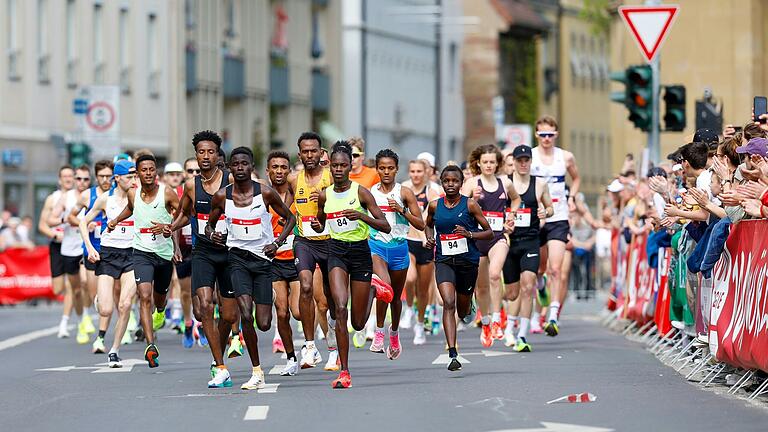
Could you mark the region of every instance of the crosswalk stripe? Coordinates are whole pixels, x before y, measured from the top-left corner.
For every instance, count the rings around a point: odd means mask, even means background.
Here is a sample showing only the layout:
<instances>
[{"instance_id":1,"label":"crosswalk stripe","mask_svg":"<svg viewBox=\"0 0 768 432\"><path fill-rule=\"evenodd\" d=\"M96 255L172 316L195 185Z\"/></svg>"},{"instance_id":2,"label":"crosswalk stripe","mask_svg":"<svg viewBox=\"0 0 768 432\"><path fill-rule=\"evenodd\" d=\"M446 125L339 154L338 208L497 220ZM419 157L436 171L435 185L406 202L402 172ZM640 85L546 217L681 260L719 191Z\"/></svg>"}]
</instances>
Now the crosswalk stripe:
<instances>
[{"instance_id":1,"label":"crosswalk stripe","mask_svg":"<svg viewBox=\"0 0 768 432\"><path fill-rule=\"evenodd\" d=\"M249 406L243 418L243 421L256 420L266 420L269 410L269 406Z\"/></svg>"}]
</instances>

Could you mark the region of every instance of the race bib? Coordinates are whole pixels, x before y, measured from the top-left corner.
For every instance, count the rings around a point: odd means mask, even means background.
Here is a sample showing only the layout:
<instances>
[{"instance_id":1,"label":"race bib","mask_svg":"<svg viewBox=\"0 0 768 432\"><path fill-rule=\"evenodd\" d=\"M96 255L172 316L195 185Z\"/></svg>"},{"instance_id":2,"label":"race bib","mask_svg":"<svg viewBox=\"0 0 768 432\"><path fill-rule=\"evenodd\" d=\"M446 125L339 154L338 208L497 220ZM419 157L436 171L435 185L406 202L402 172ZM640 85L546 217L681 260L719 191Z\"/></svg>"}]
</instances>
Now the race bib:
<instances>
[{"instance_id":1,"label":"race bib","mask_svg":"<svg viewBox=\"0 0 768 432\"><path fill-rule=\"evenodd\" d=\"M456 234L441 234L440 237L441 253L445 256L449 256L463 254L468 252L468 245L466 237Z\"/></svg>"},{"instance_id":2,"label":"race bib","mask_svg":"<svg viewBox=\"0 0 768 432\"><path fill-rule=\"evenodd\" d=\"M390 227L394 228L397 222L397 213L392 207L386 206L380 206L380 208L385 216L386 219L390 226Z\"/></svg>"},{"instance_id":3,"label":"race bib","mask_svg":"<svg viewBox=\"0 0 768 432\"><path fill-rule=\"evenodd\" d=\"M354 220L350 220L343 216L341 212L335 212L327 215L327 223L332 231L336 233L340 233L349 232L357 229L358 225L358 221Z\"/></svg>"},{"instance_id":4,"label":"race bib","mask_svg":"<svg viewBox=\"0 0 768 432\"><path fill-rule=\"evenodd\" d=\"M515 226L517 227L526 228L531 226L531 208L522 208L518 209L515 215Z\"/></svg>"},{"instance_id":5,"label":"race bib","mask_svg":"<svg viewBox=\"0 0 768 432\"><path fill-rule=\"evenodd\" d=\"M504 220L504 216L503 212L483 212L483 214L487 220L492 231L498 232L503 231Z\"/></svg>"},{"instance_id":6,"label":"race bib","mask_svg":"<svg viewBox=\"0 0 768 432\"><path fill-rule=\"evenodd\" d=\"M95 239L99 239L101 238L102 226L102 222L98 221L95 221L95 224L93 232L94 236Z\"/></svg>"},{"instance_id":7,"label":"race bib","mask_svg":"<svg viewBox=\"0 0 768 432\"><path fill-rule=\"evenodd\" d=\"M116 240L122 240L126 241L132 239L134 234L134 221L130 220L126 220L117 224L115 228L110 234L111 237Z\"/></svg>"},{"instance_id":8,"label":"race bib","mask_svg":"<svg viewBox=\"0 0 768 432\"><path fill-rule=\"evenodd\" d=\"M231 222L231 228L232 232L230 234L234 239L247 241L259 239L262 235L262 226L260 218L254 219L235 219L233 218Z\"/></svg>"},{"instance_id":9,"label":"race bib","mask_svg":"<svg viewBox=\"0 0 768 432\"><path fill-rule=\"evenodd\" d=\"M209 214L205 214L197 213L198 229L198 235L205 237L205 227L210 219ZM217 222L215 227L215 231L223 234L227 233L227 228L225 219L225 215L222 214Z\"/></svg>"},{"instance_id":10,"label":"race bib","mask_svg":"<svg viewBox=\"0 0 768 432\"><path fill-rule=\"evenodd\" d=\"M181 228L181 234L184 238L187 243L191 243L192 231L191 224L188 224Z\"/></svg>"},{"instance_id":11,"label":"race bib","mask_svg":"<svg viewBox=\"0 0 768 432\"><path fill-rule=\"evenodd\" d=\"M166 238L161 234L156 234L152 233L151 228L140 228L140 233L142 240L146 244L159 245L165 242Z\"/></svg>"},{"instance_id":12,"label":"race bib","mask_svg":"<svg viewBox=\"0 0 768 432\"><path fill-rule=\"evenodd\" d=\"M305 237L322 236L329 234L328 227L327 223L322 231L318 233L312 227L312 221L317 218L314 216L302 216L301 220L302 228L302 232Z\"/></svg>"},{"instance_id":13,"label":"race bib","mask_svg":"<svg viewBox=\"0 0 768 432\"><path fill-rule=\"evenodd\" d=\"M292 234L286 238L286 240L285 244L279 247L277 251L278 252L283 252L292 250L295 236Z\"/></svg>"}]
</instances>

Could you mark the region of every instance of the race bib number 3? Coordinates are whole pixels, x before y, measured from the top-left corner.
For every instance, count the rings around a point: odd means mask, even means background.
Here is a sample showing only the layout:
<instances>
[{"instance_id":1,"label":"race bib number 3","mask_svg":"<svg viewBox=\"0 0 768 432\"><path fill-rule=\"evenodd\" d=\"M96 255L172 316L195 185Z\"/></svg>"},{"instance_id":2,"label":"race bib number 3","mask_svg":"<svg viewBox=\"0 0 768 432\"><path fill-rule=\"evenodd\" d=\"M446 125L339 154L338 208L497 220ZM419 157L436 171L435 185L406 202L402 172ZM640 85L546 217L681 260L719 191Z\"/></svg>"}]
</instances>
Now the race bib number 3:
<instances>
[{"instance_id":1,"label":"race bib number 3","mask_svg":"<svg viewBox=\"0 0 768 432\"><path fill-rule=\"evenodd\" d=\"M316 216L303 216L301 219L302 232L305 237L309 237L327 235L329 234L327 222L323 230L320 232L316 232L312 227L312 221L316 219Z\"/></svg>"},{"instance_id":2,"label":"race bib number 3","mask_svg":"<svg viewBox=\"0 0 768 432\"><path fill-rule=\"evenodd\" d=\"M343 216L341 212L335 212L327 215L327 223L332 231L336 233L342 233L352 231L358 228L358 222L350 220Z\"/></svg>"},{"instance_id":3,"label":"race bib number 3","mask_svg":"<svg viewBox=\"0 0 768 432\"><path fill-rule=\"evenodd\" d=\"M515 226L523 228L531 226L531 208L525 208L523 209L518 209L515 215Z\"/></svg>"},{"instance_id":4,"label":"race bib number 3","mask_svg":"<svg viewBox=\"0 0 768 432\"><path fill-rule=\"evenodd\" d=\"M256 240L260 238L262 234L262 229L261 218L255 219L232 219L231 226L232 231L230 234L234 239L241 240Z\"/></svg>"},{"instance_id":5,"label":"race bib number 3","mask_svg":"<svg viewBox=\"0 0 768 432\"><path fill-rule=\"evenodd\" d=\"M143 241L152 244L158 244L162 243L166 240L164 236L152 233L151 228L140 228L140 234ZM117 230L119 228L119 227L115 229Z\"/></svg>"},{"instance_id":6,"label":"race bib number 3","mask_svg":"<svg viewBox=\"0 0 768 432\"><path fill-rule=\"evenodd\" d=\"M501 212L483 212L483 214L487 220L489 224L492 231L498 232L503 231L504 218L504 214Z\"/></svg>"},{"instance_id":7,"label":"race bib number 3","mask_svg":"<svg viewBox=\"0 0 768 432\"><path fill-rule=\"evenodd\" d=\"M468 252L468 246L467 239L463 236L456 234L445 234L440 236L441 253L445 256L449 256L463 254Z\"/></svg>"},{"instance_id":8,"label":"race bib number 3","mask_svg":"<svg viewBox=\"0 0 768 432\"><path fill-rule=\"evenodd\" d=\"M198 235L205 237L205 227L210 219L209 214L203 214L197 213L198 229ZM226 222L225 219L225 215L221 215L215 226L215 231L223 234L227 232Z\"/></svg>"}]
</instances>

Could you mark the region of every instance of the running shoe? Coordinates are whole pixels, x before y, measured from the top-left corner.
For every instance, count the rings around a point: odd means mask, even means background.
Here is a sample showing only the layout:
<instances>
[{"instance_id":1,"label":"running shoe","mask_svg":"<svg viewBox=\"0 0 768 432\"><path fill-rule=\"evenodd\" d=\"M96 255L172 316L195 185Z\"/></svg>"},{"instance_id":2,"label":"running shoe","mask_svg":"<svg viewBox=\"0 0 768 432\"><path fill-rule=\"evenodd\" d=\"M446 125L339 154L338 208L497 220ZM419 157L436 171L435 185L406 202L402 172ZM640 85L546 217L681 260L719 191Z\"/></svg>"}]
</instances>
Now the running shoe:
<instances>
[{"instance_id":1,"label":"running shoe","mask_svg":"<svg viewBox=\"0 0 768 432\"><path fill-rule=\"evenodd\" d=\"M108 367L111 368L122 368L122 364L120 359L117 353L112 352L108 354Z\"/></svg>"},{"instance_id":2,"label":"running shoe","mask_svg":"<svg viewBox=\"0 0 768 432\"><path fill-rule=\"evenodd\" d=\"M372 275L371 284L375 288L376 294L376 299L383 302L388 303L392 303L394 295L394 291L392 287L388 284L382 280L375 274Z\"/></svg>"},{"instance_id":3,"label":"running shoe","mask_svg":"<svg viewBox=\"0 0 768 432\"><path fill-rule=\"evenodd\" d=\"M226 367L217 367L213 379L208 382L208 388L229 388L233 385L229 371Z\"/></svg>"},{"instance_id":4,"label":"running shoe","mask_svg":"<svg viewBox=\"0 0 768 432\"><path fill-rule=\"evenodd\" d=\"M451 360L447 367L448 371L456 371L461 370L462 366L460 362L459 362L457 358L451 358Z\"/></svg>"},{"instance_id":5,"label":"running shoe","mask_svg":"<svg viewBox=\"0 0 768 432\"><path fill-rule=\"evenodd\" d=\"M97 336L94 341L92 345L92 350L94 354L102 354L106 352L103 338Z\"/></svg>"},{"instance_id":6,"label":"running shoe","mask_svg":"<svg viewBox=\"0 0 768 432\"><path fill-rule=\"evenodd\" d=\"M425 332L431 334L432 332L432 326L433 328L431 317L428 308L425 312L424 321L422 326Z\"/></svg>"},{"instance_id":7,"label":"running shoe","mask_svg":"<svg viewBox=\"0 0 768 432\"><path fill-rule=\"evenodd\" d=\"M349 388L352 386L351 382L351 378L350 374L348 370L343 370L345 371L341 371L337 379L332 382L332 388L337 389L342 389Z\"/></svg>"},{"instance_id":8,"label":"running shoe","mask_svg":"<svg viewBox=\"0 0 768 432\"><path fill-rule=\"evenodd\" d=\"M298 373L299 369L299 365L296 359L288 359L286 364L282 371L280 373L281 376L294 376Z\"/></svg>"},{"instance_id":9,"label":"running shoe","mask_svg":"<svg viewBox=\"0 0 768 432\"><path fill-rule=\"evenodd\" d=\"M86 332L82 322L78 325L78 332L76 338L77 343L83 345L81 344L85 344L89 341L89 337L87 332Z\"/></svg>"},{"instance_id":10,"label":"running shoe","mask_svg":"<svg viewBox=\"0 0 768 432\"><path fill-rule=\"evenodd\" d=\"M462 332L466 330L467 326L462 320L458 320L457 323L457 332Z\"/></svg>"},{"instance_id":11,"label":"running shoe","mask_svg":"<svg viewBox=\"0 0 768 432\"><path fill-rule=\"evenodd\" d=\"M96 333L96 329L93 324L93 322L90 316L87 312L84 312L81 322L84 327L84 331L88 334Z\"/></svg>"},{"instance_id":12,"label":"running shoe","mask_svg":"<svg viewBox=\"0 0 768 432\"><path fill-rule=\"evenodd\" d=\"M263 388L265 383L264 378L264 372L260 370L258 371L253 371L250 379L246 383L242 384L241 389L244 390L255 390Z\"/></svg>"},{"instance_id":13,"label":"running shoe","mask_svg":"<svg viewBox=\"0 0 768 432\"><path fill-rule=\"evenodd\" d=\"M365 329L365 335L366 341L373 341L375 336L375 328L376 330L375 321L375 317L371 316L366 324Z\"/></svg>"},{"instance_id":14,"label":"running shoe","mask_svg":"<svg viewBox=\"0 0 768 432\"><path fill-rule=\"evenodd\" d=\"M158 358L159 356L159 352L155 344L148 344L145 350L145 360L147 361L150 368L154 368L159 366Z\"/></svg>"},{"instance_id":15,"label":"running shoe","mask_svg":"<svg viewBox=\"0 0 768 432\"><path fill-rule=\"evenodd\" d=\"M193 333L193 326L185 326L184 331L182 337L182 344L185 349L190 349L194 346L195 340Z\"/></svg>"},{"instance_id":16,"label":"running shoe","mask_svg":"<svg viewBox=\"0 0 768 432\"><path fill-rule=\"evenodd\" d=\"M282 341L279 337L278 337L273 340L272 347L273 354L279 352L284 353L285 351L284 345Z\"/></svg>"},{"instance_id":17,"label":"running shoe","mask_svg":"<svg viewBox=\"0 0 768 432\"><path fill-rule=\"evenodd\" d=\"M57 338L61 339L65 338L69 338L70 336L69 330L67 329L67 325L65 322L61 322L59 326L59 329L57 334Z\"/></svg>"},{"instance_id":18,"label":"running shoe","mask_svg":"<svg viewBox=\"0 0 768 432\"><path fill-rule=\"evenodd\" d=\"M165 323L165 315L163 311L158 311L156 310L152 315L152 320L153 330L156 331L164 327Z\"/></svg>"},{"instance_id":19,"label":"running shoe","mask_svg":"<svg viewBox=\"0 0 768 432\"><path fill-rule=\"evenodd\" d=\"M356 331L353 335L352 339L353 343L354 346L359 349L364 347L366 342L365 331Z\"/></svg>"},{"instance_id":20,"label":"running shoe","mask_svg":"<svg viewBox=\"0 0 768 432\"><path fill-rule=\"evenodd\" d=\"M399 338L399 332L392 332L390 327L390 338L389 336L390 343L387 349L387 357L391 360L396 360L401 354L402 350Z\"/></svg>"},{"instance_id":21,"label":"running shoe","mask_svg":"<svg viewBox=\"0 0 768 432\"><path fill-rule=\"evenodd\" d=\"M426 343L426 339L424 325L420 323L414 324L414 335L413 344L418 346L419 345L423 345Z\"/></svg>"},{"instance_id":22,"label":"running shoe","mask_svg":"<svg viewBox=\"0 0 768 432\"><path fill-rule=\"evenodd\" d=\"M210 365L209 370L212 379L213 378L216 376L217 366L215 360L212 360Z\"/></svg>"},{"instance_id":23,"label":"running shoe","mask_svg":"<svg viewBox=\"0 0 768 432\"><path fill-rule=\"evenodd\" d=\"M383 330L375 330L374 339L370 346L369 351L376 353L384 353L384 339L385 335Z\"/></svg>"},{"instance_id":24,"label":"running shoe","mask_svg":"<svg viewBox=\"0 0 768 432\"><path fill-rule=\"evenodd\" d=\"M559 332L559 329L558 324L556 320L549 320L549 322L545 325L544 330L548 336L553 337L557 336Z\"/></svg>"},{"instance_id":25,"label":"running shoe","mask_svg":"<svg viewBox=\"0 0 768 432\"><path fill-rule=\"evenodd\" d=\"M493 338L490 325L483 325L482 328L480 338L482 346L487 348L493 346Z\"/></svg>"},{"instance_id":26,"label":"running shoe","mask_svg":"<svg viewBox=\"0 0 768 432\"><path fill-rule=\"evenodd\" d=\"M143 341L145 340L145 336L142 328L140 327L136 329L135 334L135 340L138 341Z\"/></svg>"},{"instance_id":27,"label":"running shoe","mask_svg":"<svg viewBox=\"0 0 768 432\"><path fill-rule=\"evenodd\" d=\"M538 280L537 291L537 299L540 306L545 307L549 306L550 302L550 298L548 289L547 284L547 275L545 274Z\"/></svg>"},{"instance_id":28,"label":"running shoe","mask_svg":"<svg viewBox=\"0 0 768 432\"><path fill-rule=\"evenodd\" d=\"M171 330L175 331L178 334L182 334L183 332L181 319L177 318L173 318L171 324Z\"/></svg>"},{"instance_id":29,"label":"running shoe","mask_svg":"<svg viewBox=\"0 0 768 432\"><path fill-rule=\"evenodd\" d=\"M402 310L402 315L400 320L399 327L405 329L411 329L413 325L413 322L415 315L412 307L407 306L407 304L404 304Z\"/></svg>"},{"instance_id":30,"label":"running shoe","mask_svg":"<svg viewBox=\"0 0 768 432\"><path fill-rule=\"evenodd\" d=\"M517 341L517 342L513 348L514 351L519 352L531 352L532 350L531 345L527 343L526 339L524 337L520 337Z\"/></svg>"},{"instance_id":31,"label":"running shoe","mask_svg":"<svg viewBox=\"0 0 768 432\"><path fill-rule=\"evenodd\" d=\"M327 338L326 336L326 342L328 349L332 349L337 347L337 342L335 330L335 326L331 327L329 323Z\"/></svg>"},{"instance_id":32,"label":"running shoe","mask_svg":"<svg viewBox=\"0 0 768 432\"><path fill-rule=\"evenodd\" d=\"M311 349L306 346L302 348L302 356L300 365L301 369L313 368L322 362L322 356L314 345Z\"/></svg>"},{"instance_id":33,"label":"running shoe","mask_svg":"<svg viewBox=\"0 0 768 432\"><path fill-rule=\"evenodd\" d=\"M497 340L501 340L504 339L504 333L500 322L493 322L491 326L491 332L493 339Z\"/></svg>"},{"instance_id":34,"label":"running shoe","mask_svg":"<svg viewBox=\"0 0 768 432\"><path fill-rule=\"evenodd\" d=\"M240 339L240 334L238 333L237 335L233 335L230 339L230 343L227 352L227 358L234 358L239 357L243 355L243 345Z\"/></svg>"},{"instance_id":35,"label":"running shoe","mask_svg":"<svg viewBox=\"0 0 768 432\"><path fill-rule=\"evenodd\" d=\"M138 328L139 327L133 310L131 310L129 316L129 318L127 326L127 331L131 332L135 332Z\"/></svg>"},{"instance_id":36,"label":"running shoe","mask_svg":"<svg viewBox=\"0 0 768 432\"><path fill-rule=\"evenodd\" d=\"M512 329L506 329L504 333L505 346L510 347L516 346L515 345L517 341L516 338Z\"/></svg>"},{"instance_id":37,"label":"running shoe","mask_svg":"<svg viewBox=\"0 0 768 432\"><path fill-rule=\"evenodd\" d=\"M205 333L202 328L202 324L198 324L196 327L197 335L197 339L196 337L199 346L202 347L207 347L209 343L205 334Z\"/></svg>"},{"instance_id":38,"label":"running shoe","mask_svg":"<svg viewBox=\"0 0 768 432\"><path fill-rule=\"evenodd\" d=\"M473 296L471 300L469 313L462 319L465 325L470 325L473 321L474 318L476 314L476 304Z\"/></svg>"},{"instance_id":39,"label":"running shoe","mask_svg":"<svg viewBox=\"0 0 768 432\"><path fill-rule=\"evenodd\" d=\"M442 307L438 305L433 309L432 326L432 330L431 334L435 336L439 334L441 329Z\"/></svg>"},{"instance_id":40,"label":"running shoe","mask_svg":"<svg viewBox=\"0 0 768 432\"><path fill-rule=\"evenodd\" d=\"M329 371L338 371L340 368L340 362L338 352L335 348L334 350L329 350L328 356L328 360L324 367L324 370Z\"/></svg>"},{"instance_id":41,"label":"running shoe","mask_svg":"<svg viewBox=\"0 0 768 432\"><path fill-rule=\"evenodd\" d=\"M530 324L530 332L533 334L540 334L544 333L540 321L537 319L531 319Z\"/></svg>"}]
</instances>

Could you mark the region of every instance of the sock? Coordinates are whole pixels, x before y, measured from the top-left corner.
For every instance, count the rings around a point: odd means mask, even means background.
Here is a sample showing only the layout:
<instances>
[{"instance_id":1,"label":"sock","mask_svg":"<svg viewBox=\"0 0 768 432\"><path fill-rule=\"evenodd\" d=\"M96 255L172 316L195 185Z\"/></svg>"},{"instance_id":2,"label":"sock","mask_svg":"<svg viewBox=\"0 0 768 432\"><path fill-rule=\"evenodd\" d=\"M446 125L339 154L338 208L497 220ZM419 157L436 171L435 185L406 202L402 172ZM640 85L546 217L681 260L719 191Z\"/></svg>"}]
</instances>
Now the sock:
<instances>
[{"instance_id":1,"label":"sock","mask_svg":"<svg viewBox=\"0 0 768 432\"><path fill-rule=\"evenodd\" d=\"M62 315L61 318L61 324L66 325L68 323L69 319L69 315Z\"/></svg>"},{"instance_id":2,"label":"sock","mask_svg":"<svg viewBox=\"0 0 768 432\"><path fill-rule=\"evenodd\" d=\"M518 317L515 317L508 314L507 319L506 327L505 331L511 334L514 330L514 326L516 321L517 321Z\"/></svg>"},{"instance_id":3,"label":"sock","mask_svg":"<svg viewBox=\"0 0 768 432\"><path fill-rule=\"evenodd\" d=\"M458 356L457 349L454 347L450 347L448 350L450 359L451 358L457 358Z\"/></svg>"},{"instance_id":4,"label":"sock","mask_svg":"<svg viewBox=\"0 0 768 432\"><path fill-rule=\"evenodd\" d=\"M560 307L561 306L559 302L555 301L550 304L549 313L549 320L552 321L552 320L557 321Z\"/></svg>"},{"instance_id":5,"label":"sock","mask_svg":"<svg viewBox=\"0 0 768 432\"><path fill-rule=\"evenodd\" d=\"M252 368L252 374L262 374L263 372L260 366L261 365L259 365Z\"/></svg>"},{"instance_id":6,"label":"sock","mask_svg":"<svg viewBox=\"0 0 768 432\"><path fill-rule=\"evenodd\" d=\"M398 335L398 330L392 330L391 325L389 329L390 333L390 336L393 337Z\"/></svg>"},{"instance_id":7,"label":"sock","mask_svg":"<svg viewBox=\"0 0 768 432\"><path fill-rule=\"evenodd\" d=\"M295 352L291 351L290 353L286 353L286 356L288 360L298 361L295 355Z\"/></svg>"},{"instance_id":8,"label":"sock","mask_svg":"<svg viewBox=\"0 0 768 432\"><path fill-rule=\"evenodd\" d=\"M306 348L309 350L311 349L315 349L315 345L314 341L310 341L306 340L305 343Z\"/></svg>"},{"instance_id":9,"label":"sock","mask_svg":"<svg viewBox=\"0 0 768 432\"><path fill-rule=\"evenodd\" d=\"M520 319L520 329L518 335L519 338L527 338L528 333L530 325L530 319L528 318L524 318L524 317Z\"/></svg>"},{"instance_id":10,"label":"sock","mask_svg":"<svg viewBox=\"0 0 768 432\"><path fill-rule=\"evenodd\" d=\"M376 326L376 332L381 332L383 333L384 331L384 327L380 327Z\"/></svg>"},{"instance_id":11,"label":"sock","mask_svg":"<svg viewBox=\"0 0 768 432\"><path fill-rule=\"evenodd\" d=\"M102 339L104 339L104 338L106 334L106 330L99 330L98 333L98 337Z\"/></svg>"},{"instance_id":12,"label":"sock","mask_svg":"<svg viewBox=\"0 0 768 432\"><path fill-rule=\"evenodd\" d=\"M274 336L273 341L281 340L281 339L278 332L275 332Z\"/></svg>"},{"instance_id":13,"label":"sock","mask_svg":"<svg viewBox=\"0 0 768 432\"><path fill-rule=\"evenodd\" d=\"M119 352L119 350L115 348L111 348L109 352L109 354L113 354L111 353L118 354Z\"/></svg>"},{"instance_id":14,"label":"sock","mask_svg":"<svg viewBox=\"0 0 768 432\"><path fill-rule=\"evenodd\" d=\"M221 364L223 365L217 365L216 368L223 369L225 369L226 371L227 367L228 366Z\"/></svg>"},{"instance_id":15,"label":"sock","mask_svg":"<svg viewBox=\"0 0 768 432\"><path fill-rule=\"evenodd\" d=\"M500 312L496 312L492 313L492 321L495 323L500 323L501 321L501 316Z\"/></svg>"},{"instance_id":16,"label":"sock","mask_svg":"<svg viewBox=\"0 0 768 432\"><path fill-rule=\"evenodd\" d=\"M481 324L484 326L490 325L490 319L488 315L483 315L481 319Z\"/></svg>"}]
</instances>

